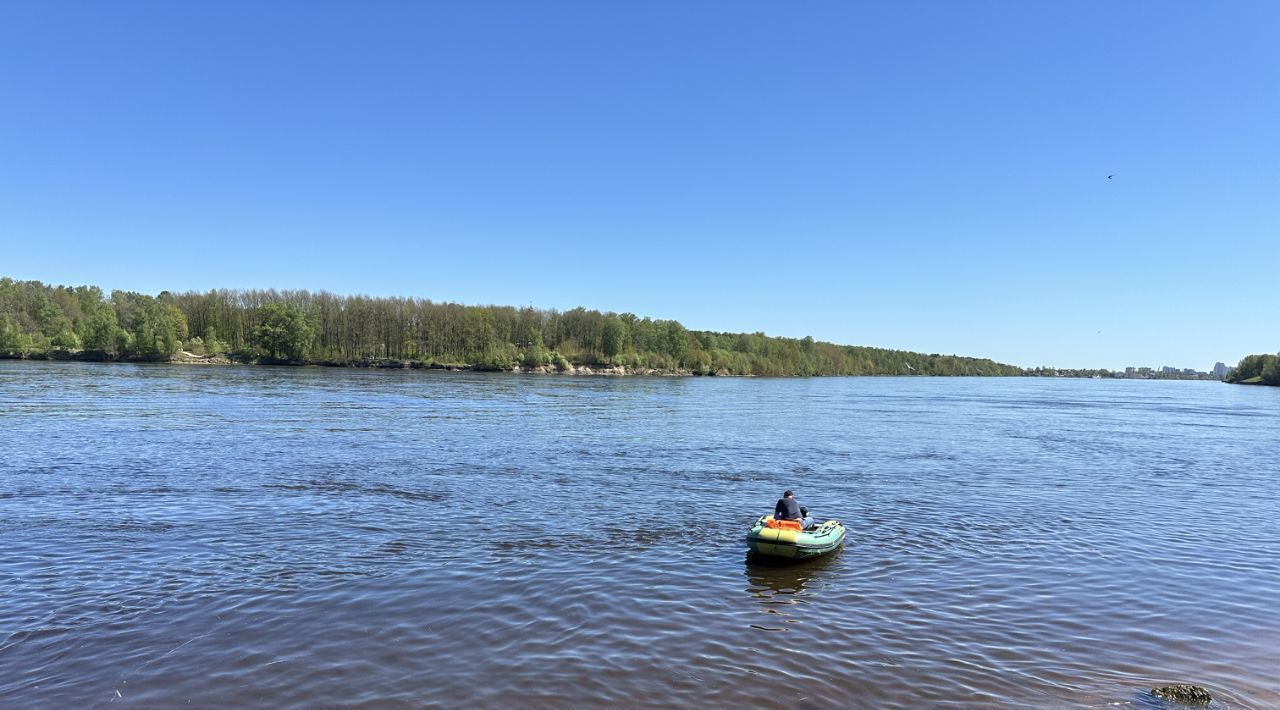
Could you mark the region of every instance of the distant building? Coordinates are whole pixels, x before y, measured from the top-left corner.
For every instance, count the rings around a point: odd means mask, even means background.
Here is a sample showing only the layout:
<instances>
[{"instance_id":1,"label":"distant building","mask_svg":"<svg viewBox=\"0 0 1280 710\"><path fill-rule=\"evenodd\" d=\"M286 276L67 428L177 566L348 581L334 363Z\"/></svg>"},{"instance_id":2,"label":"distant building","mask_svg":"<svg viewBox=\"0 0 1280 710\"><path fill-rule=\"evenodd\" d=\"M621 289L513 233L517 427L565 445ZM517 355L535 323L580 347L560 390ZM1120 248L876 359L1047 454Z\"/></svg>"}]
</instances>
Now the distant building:
<instances>
[{"instance_id":1,"label":"distant building","mask_svg":"<svg viewBox=\"0 0 1280 710\"><path fill-rule=\"evenodd\" d=\"M1177 368L1172 367L1168 366L1164 366L1160 369L1162 374L1177 374L1178 372Z\"/></svg>"},{"instance_id":2,"label":"distant building","mask_svg":"<svg viewBox=\"0 0 1280 710\"><path fill-rule=\"evenodd\" d=\"M1231 369L1222 362L1217 362L1213 368L1211 373L1214 377L1221 378L1226 376Z\"/></svg>"}]
</instances>

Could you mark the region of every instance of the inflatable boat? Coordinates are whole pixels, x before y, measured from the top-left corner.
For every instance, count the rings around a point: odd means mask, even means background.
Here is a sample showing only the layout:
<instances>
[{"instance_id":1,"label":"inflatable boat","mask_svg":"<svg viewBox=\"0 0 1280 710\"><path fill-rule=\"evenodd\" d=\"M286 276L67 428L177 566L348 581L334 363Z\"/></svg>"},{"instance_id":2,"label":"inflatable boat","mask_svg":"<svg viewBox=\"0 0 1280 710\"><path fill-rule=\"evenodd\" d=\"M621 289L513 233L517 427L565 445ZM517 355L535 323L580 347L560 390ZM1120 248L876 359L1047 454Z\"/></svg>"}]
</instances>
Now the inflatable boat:
<instances>
[{"instance_id":1,"label":"inflatable boat","mask_svg":"<svg viewBox=\"0 0 1280 710\"><path fill-rule=\"evenodd\" d=\"M799 559L811 558L832 552L840 546L846 536L846 529L839 521L827 520L805 531L797 521L775 520L772 515L765 515L758 519L747 534L747 542L752 553L765 556Z\"/></svg>"}]
</instances>

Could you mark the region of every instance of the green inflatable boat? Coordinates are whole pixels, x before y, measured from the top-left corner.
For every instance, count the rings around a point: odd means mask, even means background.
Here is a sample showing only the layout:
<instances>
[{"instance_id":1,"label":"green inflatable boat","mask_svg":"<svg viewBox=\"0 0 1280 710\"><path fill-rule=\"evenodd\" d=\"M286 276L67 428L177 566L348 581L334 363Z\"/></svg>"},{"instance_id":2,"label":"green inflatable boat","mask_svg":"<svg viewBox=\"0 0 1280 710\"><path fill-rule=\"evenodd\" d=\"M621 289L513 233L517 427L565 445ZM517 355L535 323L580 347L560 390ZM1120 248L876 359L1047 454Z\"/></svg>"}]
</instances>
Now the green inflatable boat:
<instances>
[{"instance_id":1,"label":"green inflatable boat","mask_svg":"<svg viewBox=\"0 0 1280 710\"><path fill-rule=\"evenodd\" d=\"M846 535L846 529L840 522L833 520L826 521L809 530L798 530L798 524L790 521L775 521L772 515L760 516L746 536L750 552L763 556L802 559L819 556L833 551L841 545Z\"/></svg>"}]
</instances>

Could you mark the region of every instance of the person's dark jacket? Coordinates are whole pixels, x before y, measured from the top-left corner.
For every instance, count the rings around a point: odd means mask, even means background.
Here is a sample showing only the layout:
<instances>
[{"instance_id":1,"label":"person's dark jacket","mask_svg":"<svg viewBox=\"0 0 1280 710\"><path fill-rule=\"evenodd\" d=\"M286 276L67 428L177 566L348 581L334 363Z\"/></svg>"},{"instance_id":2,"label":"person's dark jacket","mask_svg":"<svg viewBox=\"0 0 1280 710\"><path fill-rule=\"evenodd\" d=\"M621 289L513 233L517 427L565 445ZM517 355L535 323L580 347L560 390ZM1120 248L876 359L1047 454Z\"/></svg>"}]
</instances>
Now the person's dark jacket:
<instances>
[{"instance_id":1,"label":"person's dark jacket","mask_svg":"<svg viewBox=\"0 0 1280 710\"><path fill-rule=\"evenodd\" d=\"M774 518L778 520L802 520L803 516L798 502L794 497L790 498L784 498L779 499L775 507Z\"/></svg>"}]
</instances>

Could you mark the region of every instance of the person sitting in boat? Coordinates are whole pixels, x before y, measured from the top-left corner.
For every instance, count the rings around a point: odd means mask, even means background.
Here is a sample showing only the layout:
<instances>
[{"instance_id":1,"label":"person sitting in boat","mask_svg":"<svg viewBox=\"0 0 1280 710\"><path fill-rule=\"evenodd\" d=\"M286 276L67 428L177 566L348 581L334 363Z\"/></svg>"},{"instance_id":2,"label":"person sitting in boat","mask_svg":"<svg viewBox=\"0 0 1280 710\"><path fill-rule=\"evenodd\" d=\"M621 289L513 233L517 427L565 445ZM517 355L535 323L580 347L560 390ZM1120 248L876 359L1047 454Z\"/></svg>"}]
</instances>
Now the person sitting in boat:
<instances>
[{"instance_id":1,"label":"person sitting in boat","mask_svg":"<svg viewBox=\"0 0 1280 710\"><path fill-rule=\"evenodd\" d=\"M804 529L812 528L814 523L813 518L808 516L808 511L799 505L792 490L786 490L775 506L774 519L779 520L791 520L801 522Z\"/></svg>"}]
</instances>

